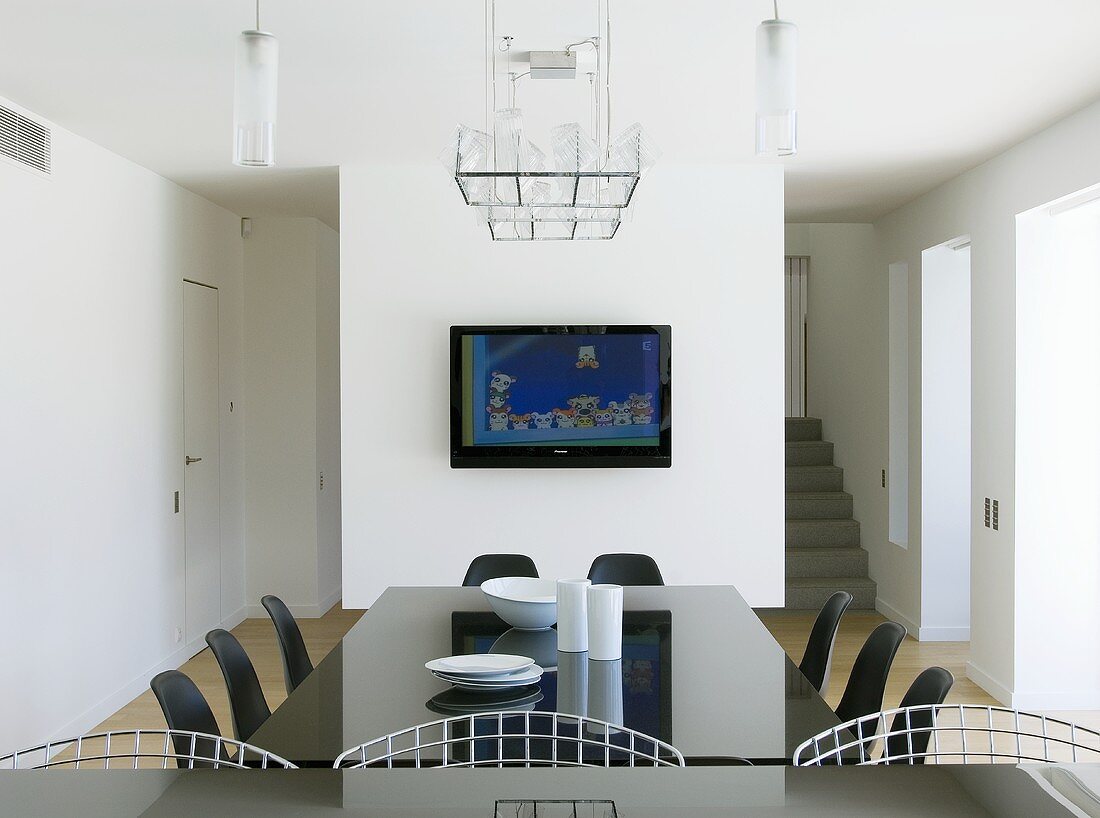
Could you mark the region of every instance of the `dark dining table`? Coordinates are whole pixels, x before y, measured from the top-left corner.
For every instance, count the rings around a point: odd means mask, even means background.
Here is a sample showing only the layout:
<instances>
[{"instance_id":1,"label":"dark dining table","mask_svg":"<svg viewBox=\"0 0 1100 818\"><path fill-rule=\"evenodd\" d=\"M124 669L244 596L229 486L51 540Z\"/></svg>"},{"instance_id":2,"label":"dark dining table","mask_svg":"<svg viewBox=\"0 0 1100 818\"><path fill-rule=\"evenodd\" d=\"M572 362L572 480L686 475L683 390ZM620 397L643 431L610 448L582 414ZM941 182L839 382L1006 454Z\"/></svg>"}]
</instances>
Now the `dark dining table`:
<instances>
[{"instance_id":1,"label":"dark dining table","mask_svg":"<svg viewBox=\"0 0 1100 818\"><path fill-rule=\"evenodd\" d=\"M1073 818L1087 813L1074 812L1071 803L1089 804L1099 773L1082 765L1055 767L1003 765L804 768L782 767L609 768L416 770L408 769L332 770L61 770L0 772L0 814L7 816L78 816L82 818L194 818L198 816L249 816L311 818L354 816L377 818L515 818L519 816L588 816L592 818L706 818L799 816L803 818L960 818L964 816L1006 816L1010 818ZM528 806L534 801L541 802L537 812ZM579 802L575 814L568 802Z\"/></svg>"},{"instance_id":2,"label":"dark dining table","mask_svg":"<svg viewBox=\"0 0 1100 818\"><path fill-rule=\"evenodd\" d=\"M727 586L626 587L622 663L593 662L584 654L558 653L555 631L527 632L514 630L494 615L479 588L390 587L249 740L302 766L328 766L345 749L411 726L479 709L571 712L618 723L669 742L682 752L689 764L725 764L744 759L756 764L788 764L798 743L838 723L836 716L734 588ZM424 668L426 661L454 654L500 652L530 656L547 669L538 686L495 700L455 691ZM621 710L593 692L598 679L621 676Z\"/></svg>"}]
</instances>

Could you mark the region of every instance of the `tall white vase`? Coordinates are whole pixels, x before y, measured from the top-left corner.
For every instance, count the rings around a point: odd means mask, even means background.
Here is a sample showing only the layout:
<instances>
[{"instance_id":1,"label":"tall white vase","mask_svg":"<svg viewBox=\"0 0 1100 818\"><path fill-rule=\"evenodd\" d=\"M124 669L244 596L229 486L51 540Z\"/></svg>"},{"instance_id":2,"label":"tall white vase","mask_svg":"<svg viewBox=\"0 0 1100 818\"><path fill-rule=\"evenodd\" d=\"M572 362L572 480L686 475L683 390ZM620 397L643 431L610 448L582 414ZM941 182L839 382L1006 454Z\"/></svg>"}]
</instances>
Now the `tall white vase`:
<instances>
[{"instance_id":1,"label":"tall white vase","mask_svg":"<svg viewBox=\"0 0 1100 818\"><path fill-rule=\"evenodd\" d=\"M557 581L557 647L559 651L571 653L580 653L588 650L588 620L587 591L591 584L589 579L566 579Z\"/></svg>"},{"instance_id":2,"label":"tall white vase","mask_svg":"<svg viewBox=\"0 0 1100 818\"><path fill-rule=\"evenodd\" d=\"M587 590L588 616L588 637L589 659L603 661L617 660L622 658L622 636L623 590L622 586L608 584L590 585Z\"/></svg>"}]
</instances>

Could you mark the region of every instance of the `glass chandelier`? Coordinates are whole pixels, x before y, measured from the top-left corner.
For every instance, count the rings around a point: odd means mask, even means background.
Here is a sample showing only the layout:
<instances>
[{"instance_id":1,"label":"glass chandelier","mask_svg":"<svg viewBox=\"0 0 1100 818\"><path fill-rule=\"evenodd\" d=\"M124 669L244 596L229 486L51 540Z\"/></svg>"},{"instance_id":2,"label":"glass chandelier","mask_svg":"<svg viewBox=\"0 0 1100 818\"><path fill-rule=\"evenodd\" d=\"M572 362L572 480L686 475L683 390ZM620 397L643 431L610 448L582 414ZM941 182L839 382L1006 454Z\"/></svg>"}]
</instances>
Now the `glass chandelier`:
<instances>
[{"instance_id":1,"label":"glass chandelier","mask_svg":"<svg viewBox=\"0 0 1100 818\"><path fill-rule=\"evenodd\" d=\"M275 128L277 104L277 83L279 44L274 35L260 30L259 5L256 1L256 29L242 31L238 37L236 59L234 109L234 138L233 161L237 166L270 167L275 165Z\"/></svg>"},{"instance_id":2,"label":"glass chandelier","mask_svg":"<svg viewBox=\"0 0 1100 818\"><path fill-rule=\"evenodd\" d=\"M790 157L797 153L797 111L796 98L797 26L792 22L779 19L778 0L774 0L775 17L760 24L757 29L756 44L756 91L757 105L756 128L756 151L759 156Z\"/></svg>"},{"instance_id":3,"label":"glass chandelier","mask_svg":"<svg viewBox=\"0 0 1100 818\"><path fill-rule=\"evenodd\" d=\"M496 36L495 0L486 0L486 69L492 79L487 85L485 131L459 125L440 158L456 183L466 204L476 209L479 221L487 226L493 241L606 240L614 237L631 204L641 177L656 163L659 153L642 127L636 122L612 139L610 119L610 0L596 0L601 33L557 51L531 52L529 71L508 74L510 84L507 107L497 107L497 55L510 50L512 38ZM522 110L515 105L516 83L522 79L576 79L576 50L590 46L596 57L595 70L588 75L592 88L591 132L575 121L552 128L549 156L526 137Z\"/></svg>"}]
</instances>

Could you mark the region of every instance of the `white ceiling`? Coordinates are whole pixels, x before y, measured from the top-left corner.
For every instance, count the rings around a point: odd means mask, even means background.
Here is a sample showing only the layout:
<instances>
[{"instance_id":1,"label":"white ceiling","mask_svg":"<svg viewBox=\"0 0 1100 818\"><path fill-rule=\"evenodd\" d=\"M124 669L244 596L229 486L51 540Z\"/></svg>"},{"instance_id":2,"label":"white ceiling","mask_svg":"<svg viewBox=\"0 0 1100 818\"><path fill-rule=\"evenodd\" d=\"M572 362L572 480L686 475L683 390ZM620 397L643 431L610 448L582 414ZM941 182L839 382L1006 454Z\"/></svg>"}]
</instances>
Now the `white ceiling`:
<instances>
[{"instance_id":1,"label":"white ceiling","mask_svg":"<svg viewBox=\"0 0 1100 818\"><path fill-rule=\"evenodd\" d=\"M240 169L230 165L234 34L252 24L252 0L0 0L0 94L243 215L311 215L335 226L338 221L338 164L366 160L405 162L435 155L457 119L480 126L483 115L483 0L263 0L263 27L278 34L282 48L277 170ZM1097 0L919 0L781 0L780 11L800 25L800 156L786 162L789 221L867 221L876 218L1100 97L1100 59L1095 48L1100 12ZM662 147L664 165L752 160L753 90L753 30L770 12L770 0L613 0L615 130L639 119ZM498 0L498 32L537 39L548 49L594 33L595 0ZM556 117L585 120L585 84L521 88L521 99L553 113L531 120L537 131Z\"/></svg>"}]
</instances>

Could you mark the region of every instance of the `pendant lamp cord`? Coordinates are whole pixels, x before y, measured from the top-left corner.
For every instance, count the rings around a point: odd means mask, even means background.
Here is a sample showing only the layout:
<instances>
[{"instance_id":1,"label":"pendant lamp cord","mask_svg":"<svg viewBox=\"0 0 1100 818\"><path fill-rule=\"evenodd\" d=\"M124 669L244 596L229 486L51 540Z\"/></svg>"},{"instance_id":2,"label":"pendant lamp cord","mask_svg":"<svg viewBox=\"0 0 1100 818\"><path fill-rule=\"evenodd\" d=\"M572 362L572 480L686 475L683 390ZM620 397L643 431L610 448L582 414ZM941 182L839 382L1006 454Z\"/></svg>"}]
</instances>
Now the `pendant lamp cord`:
<instances>
[{"instance_id":1,"label":"pendant lamp cord","mask_svg":"<svg viewBox=\"0 0 1100 818\"><path fill-rule=\"evenodd\" d=\"M774 19L778 21L780 19L779 17L778 4L778 0L773 0L774 12Z\"/></svg>"},{"instance_id":2,"label":"pendant lamp cord","mask_svg":"<svg viewBox=\"0 0 1100 818\"><path fill-rule=\"evenodd\" d=\"M259 31L260 29L260 0L256 0L256 30Z\"/></svg>"}]
</instances>

